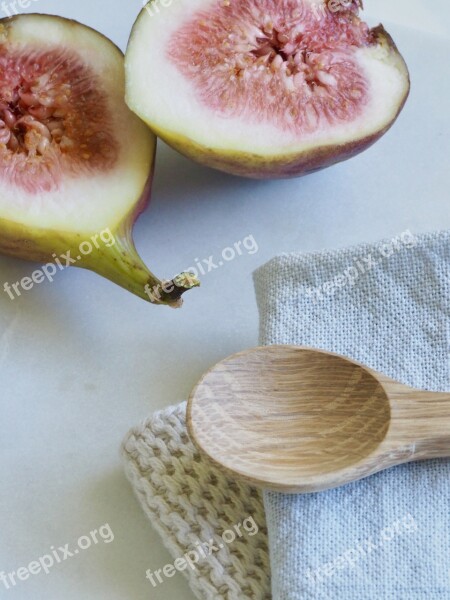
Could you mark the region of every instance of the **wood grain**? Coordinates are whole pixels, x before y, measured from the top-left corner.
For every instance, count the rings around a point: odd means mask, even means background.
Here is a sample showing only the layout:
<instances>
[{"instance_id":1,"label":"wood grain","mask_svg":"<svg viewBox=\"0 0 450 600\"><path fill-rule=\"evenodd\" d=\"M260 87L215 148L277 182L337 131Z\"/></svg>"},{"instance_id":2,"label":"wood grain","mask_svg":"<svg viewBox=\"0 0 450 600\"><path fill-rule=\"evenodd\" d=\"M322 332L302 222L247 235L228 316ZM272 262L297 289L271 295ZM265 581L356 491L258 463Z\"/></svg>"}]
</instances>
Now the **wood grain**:
<instances>
[{"instance_id":1,"label":"wood grain","mask_svg":"<svg viewBox=\"0 0 450 600\"><path fill-rule=\"evenodd\" d=\"M388 378L343 357L327 352L291 346L268 346L245 351L225 359L206 373L194 390L188 403L188 425L193 442L223 469L259 486L285 492L314 492L338 486L404 462L426 458L450 456L450 394L439 394L419 391L397 383Z\"/></svg>"}]
</instances>

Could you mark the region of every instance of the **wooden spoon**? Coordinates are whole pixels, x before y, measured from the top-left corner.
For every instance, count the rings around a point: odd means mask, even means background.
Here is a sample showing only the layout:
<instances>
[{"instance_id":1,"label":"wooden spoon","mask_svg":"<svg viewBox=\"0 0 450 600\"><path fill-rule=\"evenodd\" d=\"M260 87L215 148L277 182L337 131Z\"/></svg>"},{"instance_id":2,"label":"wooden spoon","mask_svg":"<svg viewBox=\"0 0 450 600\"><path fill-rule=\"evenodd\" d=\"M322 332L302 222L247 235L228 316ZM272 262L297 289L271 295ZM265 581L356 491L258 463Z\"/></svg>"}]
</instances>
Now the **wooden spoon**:
<instances>
[{"instance_id":1,"label":"wooden spoon","mask_svg":"<svg viewBox=\"0 0 450 600\"><path fill-rule=\"evenodd\" d=\"M247 350L225 359L206 373L192 392L188 406L188 424L190 435L197 447L208 455L218 466L252 484L281 492L314 492L340 486L402 463L438 457L450 457L450 393L433 393L413 389L339 355L307 348L288 346L268 346Z\"/></svg>"}]
</instances>

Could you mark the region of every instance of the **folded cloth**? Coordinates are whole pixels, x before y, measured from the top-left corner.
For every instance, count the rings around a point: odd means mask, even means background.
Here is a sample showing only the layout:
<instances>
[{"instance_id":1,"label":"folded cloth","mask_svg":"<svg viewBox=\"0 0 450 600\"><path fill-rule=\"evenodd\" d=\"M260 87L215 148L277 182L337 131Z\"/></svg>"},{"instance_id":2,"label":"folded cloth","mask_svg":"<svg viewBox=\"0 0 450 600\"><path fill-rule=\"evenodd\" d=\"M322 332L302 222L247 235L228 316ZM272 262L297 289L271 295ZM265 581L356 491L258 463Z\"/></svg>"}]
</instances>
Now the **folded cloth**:
<instances>
[{"instance_id":1,"label":"folded cloth","mask_svg":"<svg viewBox=\"0 0 450 600\"><path fill-rule=\"evenodd\" d=\"M340 251L284 256L274 259L254 274L261 319L261 342L306 345L344 354L407 384L435 391L450 389L449 358L450 324L450 233L444 233L415 237L408 231L390 241ZM264 494L273 576L273 600L450 600L449 548L450 462L436 460L399 467L337 490L310 495L288 496L268 492ZM201 559L195 569L183 570L197 599L264 600L271 598L267 538L261 494L243 483L231 481L194 448L186 433L185 404L159 412L125 438L123 449L127 474L145 511L175 560L213 540L217 549ZM247 527L233 543L224 543L222 535L247 520ZM249 517L258 525L259 533L254 536Z\"/></svg>"},{"instance_id":2,"label":"folded cloth","mask_svg":"<svg viewBox=\"0 0 450 600\"><path fill-rule=\"evenodd\" d=\"M408 230L394 239L377 244L360 246L335 252L284 255L274 259L257 271L254 276L260 315L262 344L297 344L338 352L410 386L435 391L450 391L450 232L445 232L414 237ZM271 560L273 599L281 600L450 600L450 461L446 459L403 465L335 490L309 495L286 495L268 492L264 494Z\"/></svg>"},{"instance_id":3,"label":"folded cloth","mask_svg":"<svg viewBox=\"0 0 450 600\"><path fill-rule=\"evenodd\" d=\"M123 444L123 452L128 477L145 512L164 543L186 577L196 597L202 600L267 600L271 599L269 559L263 502L261 492L242 483L229 479L195 448L188 436L186 425L186 402L159 412L129 433ZM149 598L153 587L164 583L164 574L160 574L161 580L155 575L149 581ZM165 565L149 565L150 575ZM191 561L186 569L182 559Z\"/></svg>"}]
</instances>

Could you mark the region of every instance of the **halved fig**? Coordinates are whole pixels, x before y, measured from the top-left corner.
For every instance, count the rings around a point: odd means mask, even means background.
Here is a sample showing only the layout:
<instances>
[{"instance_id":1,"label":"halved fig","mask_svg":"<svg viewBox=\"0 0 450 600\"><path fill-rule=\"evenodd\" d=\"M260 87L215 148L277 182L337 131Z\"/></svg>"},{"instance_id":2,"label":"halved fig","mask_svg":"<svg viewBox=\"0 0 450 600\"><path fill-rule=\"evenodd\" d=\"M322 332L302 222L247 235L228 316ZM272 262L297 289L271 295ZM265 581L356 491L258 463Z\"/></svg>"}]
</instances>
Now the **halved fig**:
<instances>
[{"instance_id":1,"label":"halved fig","mask_svg":"<svg viewBox=\"0 0 450 600\"><path fill-rule=\"evenodd\" d=\"M383 135L395 121L407 98L410 86L408 70L392 39L382 26L371 29L359 18L360 0L205 0L179 0L169 4L153 0L143 9L134 26L126 55L126 99L128 104L163 140L182 153L201 163L235 174L258 178L297 176L323 168L353 156L367 148Z\"/></svg>"},{"instance_id":2,"label":"halved fig","mask_svg":"<svg viewBox=\"0 0 450 600\"><path fill-rule=\"evenodd\" d=\"M151 274L137 254L132 239L131 229L134 221L146 205L149 195L156 141L154 136L124 103L124 78L123 55L112 42L97 32L76 22L52 16L22 15L0 21L0 251L19 258L62 265L72 264L95 271L146 300L160 304L179 305L182 292L198 283L184 274L164 284Z\"/></svg>"}]
</instances>

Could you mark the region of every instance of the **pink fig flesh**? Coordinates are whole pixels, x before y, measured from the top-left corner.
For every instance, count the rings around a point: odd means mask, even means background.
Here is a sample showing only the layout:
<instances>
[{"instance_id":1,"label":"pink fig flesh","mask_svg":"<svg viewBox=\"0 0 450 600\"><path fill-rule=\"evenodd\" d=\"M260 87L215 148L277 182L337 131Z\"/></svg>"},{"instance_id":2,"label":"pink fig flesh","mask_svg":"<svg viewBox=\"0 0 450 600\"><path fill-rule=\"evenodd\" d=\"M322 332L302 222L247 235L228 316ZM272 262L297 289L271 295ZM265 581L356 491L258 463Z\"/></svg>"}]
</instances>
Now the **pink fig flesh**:
<instances>
[{"instance_id":1,"label":"pink fig flesh","mask_svg":"<svg viewBox=\"0 0 450 600\"><path fill-rule=\"evenodd\" d=\"M406 100L409 90L409 77L406 65L392 40L382 27L371 29L359 17L359 1L339 3L339 11L333 11L325 0L178 0L170 9L157 11L157 2L150 2L144 9L134 27L126 57L127 85L127 103L159 136L183 153L200 162L232 173L262 178L301 175L345 159L365 149L387 131L397 117Z\"/></svg>"},{"instance_id":2,"label":"pink fig flesh","mask_svg":"<svg viewBox=\"0 0 450 600\"><path fill-rule=\"evenodd\" d=\"M118 159L119 147L111 129L112 120L104 96L100 91L95 73L72 51L57 47L50 50L30 52L29 48L7 48L0 56L0 69L3 74L0 84L0 164L1 176L12 184L24 188L27 192L51 191L59 188L64 177L75 177L94 172L111 170Z\"/></svg>"}]
</instances>

